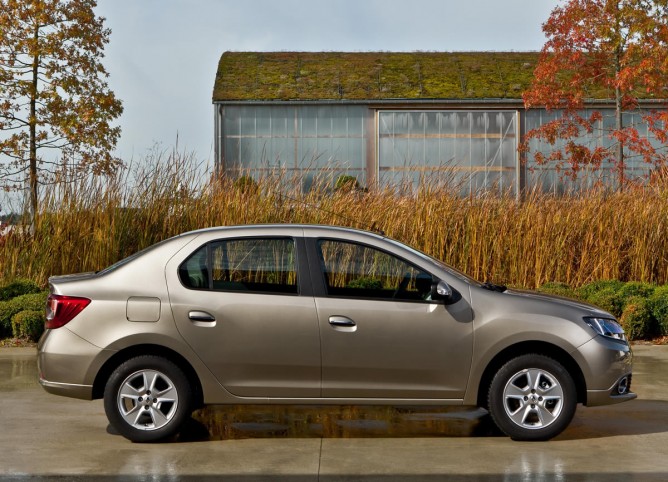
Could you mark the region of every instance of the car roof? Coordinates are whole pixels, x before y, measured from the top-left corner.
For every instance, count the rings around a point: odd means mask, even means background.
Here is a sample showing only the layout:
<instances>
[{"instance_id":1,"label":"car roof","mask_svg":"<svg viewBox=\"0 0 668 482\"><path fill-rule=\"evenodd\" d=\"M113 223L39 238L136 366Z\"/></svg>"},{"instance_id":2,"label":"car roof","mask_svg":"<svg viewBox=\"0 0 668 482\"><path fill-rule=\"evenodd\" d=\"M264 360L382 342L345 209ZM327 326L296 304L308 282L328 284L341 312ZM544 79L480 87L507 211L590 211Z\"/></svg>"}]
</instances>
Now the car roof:
<instances>
[{"instance_id":1,"label":"car roof","mask_svg":"<svg viewBox=\"0 0 668 482\"><path fill-rule=\"evenodd\" d=\"M273 223L271 224L262 224L240 225L221 226L204 228L184 233L182 235L201 234L215 232L221 232L233 230L256 230L264 233L281 230L288 228L292 228L303 229L306 234L325 231L329 231L335 233L362 234L383 239L387 237L379 232L375 232L342 226L315 224L292 224L288 223L284 224Z\"/></svg>"}]
</instances>

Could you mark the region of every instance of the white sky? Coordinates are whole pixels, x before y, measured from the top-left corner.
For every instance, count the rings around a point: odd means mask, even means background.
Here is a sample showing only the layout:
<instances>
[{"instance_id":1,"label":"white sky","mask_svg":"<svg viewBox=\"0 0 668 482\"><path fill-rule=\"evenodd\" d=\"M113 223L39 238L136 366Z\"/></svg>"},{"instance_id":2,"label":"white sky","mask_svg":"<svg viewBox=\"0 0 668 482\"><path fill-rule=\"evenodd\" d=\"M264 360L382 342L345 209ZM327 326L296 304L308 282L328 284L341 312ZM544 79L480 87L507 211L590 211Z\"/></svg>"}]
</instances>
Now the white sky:
<instances>
[{"instance_id":1,"label":"white sky","mask_svg":"<svg viewBox=\"0 0 668 482\"><path fill-rule=\"evenodd\" d=\"M194 151L200 161L212 158L213 123L212 90L218 61L223 51L416 51L471 51L540 50L544 42L541 26L558 2L554 0L284 0L98 0L97 14L107 18L106 25L113 30L104 63L110 75L109 84L124 104L124 113L119 121L123 132L118 145L118 154L126 161L143 157L157 142L166 149L174 146L178 135L180 150Z\"/></svg>"}]
</instances>

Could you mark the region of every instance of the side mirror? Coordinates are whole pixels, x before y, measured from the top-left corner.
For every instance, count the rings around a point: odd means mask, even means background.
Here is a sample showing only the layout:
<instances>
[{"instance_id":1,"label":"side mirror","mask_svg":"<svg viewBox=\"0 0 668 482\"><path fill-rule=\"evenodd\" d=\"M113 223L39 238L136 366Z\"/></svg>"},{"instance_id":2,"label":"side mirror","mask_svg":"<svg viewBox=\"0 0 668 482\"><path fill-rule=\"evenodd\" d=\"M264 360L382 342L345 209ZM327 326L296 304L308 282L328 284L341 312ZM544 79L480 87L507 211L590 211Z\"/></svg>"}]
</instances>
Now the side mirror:
<instances>
[{"instance_id":1,"label":"side mirror","mask_svg":"<svg viewBox=\"0 0 668 482\"><path fill-rule=\"evenodd\" d=\"M452 298L453 294L452 288L444 281L441 280L436 283L432 284L431 294L432 300L441 300L448 301Z\"/></svg>"}]
</instances>

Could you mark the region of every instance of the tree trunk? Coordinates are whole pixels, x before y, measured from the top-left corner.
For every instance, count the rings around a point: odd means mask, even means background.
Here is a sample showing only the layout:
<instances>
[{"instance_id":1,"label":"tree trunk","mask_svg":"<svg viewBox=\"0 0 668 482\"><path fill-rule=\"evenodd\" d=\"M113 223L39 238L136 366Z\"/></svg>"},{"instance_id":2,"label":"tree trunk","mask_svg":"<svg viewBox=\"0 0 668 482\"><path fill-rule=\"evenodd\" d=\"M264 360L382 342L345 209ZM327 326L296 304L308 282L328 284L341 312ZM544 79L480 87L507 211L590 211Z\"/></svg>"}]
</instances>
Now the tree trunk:
<instances>
[{"instance_id":1,"label":"tree trunk","mask_svg":"<svg viewBox=\"0 0 668 482\"><path fill-rule=\"evenodd\" d=\"M624 148L623 143L618 140L616 147L616 158L619 183L619 189L623 191L625 182L625 169ZM623 126L623 117L622 94L617 82L615 85L615 125L616 131L621 133ZM614 63L615 71L615 81L619 79L621 72L621 62L624 49L623 40L620 38L616 47ZM621 28L619 16L619 5L617 5L616 12L617 16L616 21L616 32L621 33Z\"/></svg>"},{"instance_id":2,"label":"tree trunk","mask_svg":"<svg viewBox=\"0 0 668 482\"><path fill-rule=\"evenodd\" d=\"M616 155L619 184L619 188L623 190L625 181L625 167L624 148L622 142L617 141L616 150ZM615 101L616 129L619 133L623 127L623 115L621 97L621 93L619 87L616 87L615 92Z\"/></svg>"},{"instance_id":3,"label":"tree trunk","mask_svg":"<svg viewBox=\"0 0 668 482\"><path fill-rule=\"evenodd\" d=\"M32 82L30 96L29 140L29 204L28 208L30 233L34 235L38 206L37 148L36 140L37 128L36 106L38 79L39 55L37 48L37 43L39 39L39 25L35 25L33 37L35 44L35 53L33 57L32 72Z\"/></svg>"}]
</instances>

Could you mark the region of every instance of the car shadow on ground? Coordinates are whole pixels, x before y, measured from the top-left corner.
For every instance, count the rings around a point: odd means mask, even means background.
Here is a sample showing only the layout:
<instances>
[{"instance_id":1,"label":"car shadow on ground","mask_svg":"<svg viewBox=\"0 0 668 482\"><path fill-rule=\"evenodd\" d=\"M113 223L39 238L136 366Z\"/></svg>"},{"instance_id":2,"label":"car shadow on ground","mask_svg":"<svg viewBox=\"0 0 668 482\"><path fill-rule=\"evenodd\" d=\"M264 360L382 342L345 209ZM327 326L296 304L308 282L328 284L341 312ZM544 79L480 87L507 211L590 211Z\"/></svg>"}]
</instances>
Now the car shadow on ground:
<instances>
[{"instance_id":1,"label":"car shadow on ground","mask_svg":"<svg viewBox=\"0 0 668 482\"><path fill-rule=\"evenodd\" d=\"M344 407L268 406L212 406L196 411L187 422L179 435L170 441L179 443L256 438L361 438L459 437L503 437L487 412L481 409L418 407L370 407L348 406ZM592 439L668 432L668 401L658 400L635 400L629 403L613 406L592 408L579 406L575 416L569 427L554 440L562 441ZM116 434L110 425L106 431Z\"/></svg>"}]
</instances>

